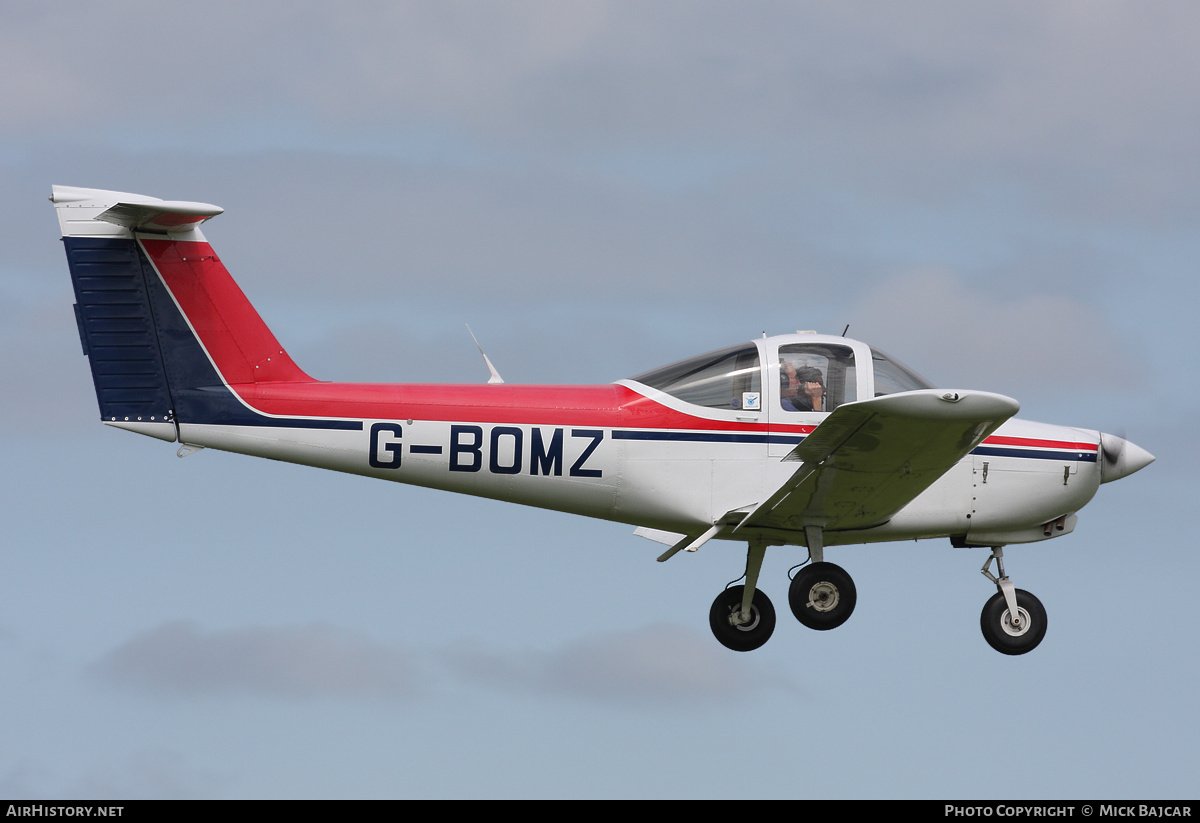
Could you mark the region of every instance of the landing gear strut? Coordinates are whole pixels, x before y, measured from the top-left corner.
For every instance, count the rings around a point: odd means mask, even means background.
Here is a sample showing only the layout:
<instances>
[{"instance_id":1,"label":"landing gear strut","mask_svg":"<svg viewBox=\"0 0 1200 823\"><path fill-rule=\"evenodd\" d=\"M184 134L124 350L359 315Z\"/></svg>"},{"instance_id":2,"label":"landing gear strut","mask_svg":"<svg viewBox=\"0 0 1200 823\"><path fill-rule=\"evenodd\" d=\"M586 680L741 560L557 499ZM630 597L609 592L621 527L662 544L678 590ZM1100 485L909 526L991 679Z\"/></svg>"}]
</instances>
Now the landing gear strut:
<instances>
[{"instance_id":1,"label":"landing gear strut","mask_svg":"<svg viewBox=\"0 0 1200 823\"><path fill-rule=\"evenodd\" d=\"M1007 655L1018 655L1027 653L1037 647L1045 636L1047 625L1047 616L1044 608L1038 599L1027 591L1015 588L1004 570L1002 547L994 547L981 572L997 586L998 592L987 601L981 613L981 629L986 641L996 650ZM997 562L999 579L989 571L993 561Z\"/></svg>"}]
</instances>

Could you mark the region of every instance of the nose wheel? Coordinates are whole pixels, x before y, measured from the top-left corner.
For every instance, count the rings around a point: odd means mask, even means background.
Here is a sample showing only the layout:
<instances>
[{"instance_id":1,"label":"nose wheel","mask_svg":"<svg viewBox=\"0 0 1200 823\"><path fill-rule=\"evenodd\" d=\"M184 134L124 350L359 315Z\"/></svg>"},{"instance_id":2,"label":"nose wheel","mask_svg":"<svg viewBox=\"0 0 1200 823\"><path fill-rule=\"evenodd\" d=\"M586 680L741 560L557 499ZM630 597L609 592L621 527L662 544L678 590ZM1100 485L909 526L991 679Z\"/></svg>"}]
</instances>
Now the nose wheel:
<instances>
[{"instance_id":1,"label":"nose wheel","mask_svg":"<svg viewBox=\"0 0 1200 823\"><path fill-rule=\"evenodd\" d=\"M1007 655L1021 655L1033 650L1043 640L1047 626L1046 610L1035 596L1024 590L1016 589L1017 612L1015 619L1006 601L1005 595L999 592L992 596L985 605L981 614L981 629L986 640L995 650Z\"/></svg>"},{"instance_id":2,"label":"nose wheel","mask_svg":"<svg viewBox=\"0 0 1200 823\"><path fill-rule=\"evenodd\" d=\"M1002 550L997 546L983 568L983 574L996 584L998 591L986 603L981 614L981 629L986 641L997 651L1010 655L1021 655L1033 650L1044 638L1047 627L1047 614L1041 602L1032 594L1022 589L1016 589L1004 571ZM997 561L1000 578L992 575L989 568L993 560Z\"/></svg>"}]
</instances>

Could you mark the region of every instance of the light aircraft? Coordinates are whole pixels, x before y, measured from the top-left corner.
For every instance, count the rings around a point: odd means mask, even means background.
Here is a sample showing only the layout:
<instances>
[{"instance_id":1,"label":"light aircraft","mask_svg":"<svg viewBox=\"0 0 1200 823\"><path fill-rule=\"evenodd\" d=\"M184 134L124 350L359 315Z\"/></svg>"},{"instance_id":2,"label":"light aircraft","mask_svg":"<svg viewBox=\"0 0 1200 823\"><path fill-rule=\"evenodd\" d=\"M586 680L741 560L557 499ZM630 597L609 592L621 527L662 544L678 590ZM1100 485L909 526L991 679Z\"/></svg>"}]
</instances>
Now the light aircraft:
<instances>
[{"instance_id":1,"label":"light aircraft","mask_svg":"<svg viewBox=\"0 0 1200 823\"><path fill-rule=\"evenodd\" d=\"M1047 614L1036 597L1014 586L1004 568L1002 547L1068 535L1100 484L1130 475L1155 459L1147 451L1112 434L1017 420L1018 402L994 393L936 388L897 361L857 340L807 333L763 337L600 386L504 384L487 358L489 385L353 384L313 380L293 362L243 294L199 229L222 208L111 191L56 186L52 189L77 301L76 318L104 424L180 444L179 456L211 448L503 500L632 524L637 534L668 546L659 561L719 539L747 544L744 584L727 586L710 607L710 627L720 643L738 652L759 648L775 630L775 609L756 583L767 546L803 546L809 555L790 582L788 605L801 624L822 631L842 625L854 609L857 591L848 573L824 559L826 546L943 537L955 546L991 549L981 571L998 589L982 609L981 627L988 644L1006 655L1026 654L1045 637Z\"/></svg>"}]
</instances>

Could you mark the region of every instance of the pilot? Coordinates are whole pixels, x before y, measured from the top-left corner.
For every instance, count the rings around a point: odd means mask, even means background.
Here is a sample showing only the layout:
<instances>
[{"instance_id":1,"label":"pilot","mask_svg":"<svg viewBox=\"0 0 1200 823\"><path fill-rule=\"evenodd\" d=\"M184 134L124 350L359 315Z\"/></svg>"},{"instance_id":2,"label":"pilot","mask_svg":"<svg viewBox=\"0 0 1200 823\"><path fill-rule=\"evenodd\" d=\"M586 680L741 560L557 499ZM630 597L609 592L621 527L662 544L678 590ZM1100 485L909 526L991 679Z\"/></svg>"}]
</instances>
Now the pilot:
<instances>
[{"instance_id":1,"label":"pilot","mask_svg":"<svg viewBox=\"0 0 1200 823\"><path fill-rule=\"evenodd\" d=\"M781 361L781 406L786 411L823 411L824 382L820 370L812 366L799 366L787 361Z\"/></svg>"}]
</instances>

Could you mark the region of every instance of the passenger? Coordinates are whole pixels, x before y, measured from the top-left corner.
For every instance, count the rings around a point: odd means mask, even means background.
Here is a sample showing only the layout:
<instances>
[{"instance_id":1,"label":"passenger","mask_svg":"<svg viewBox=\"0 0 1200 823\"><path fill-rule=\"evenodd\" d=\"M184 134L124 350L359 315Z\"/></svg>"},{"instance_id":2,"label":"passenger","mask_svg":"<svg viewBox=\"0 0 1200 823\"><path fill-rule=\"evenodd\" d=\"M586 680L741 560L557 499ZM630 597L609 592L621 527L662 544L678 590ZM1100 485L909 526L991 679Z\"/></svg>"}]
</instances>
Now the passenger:
<instances>
[{"instance_id":1,"label":"passenger","mask_svg":"<svg viewBox=\"0 0 1200 823\"><path fill-rule=\"evenodd\" d=\"M786 411L823 411L824 382L820 370L811 366L798 366L787 361L781 361L781 406Z\"/></svg>"}]
</instances>

